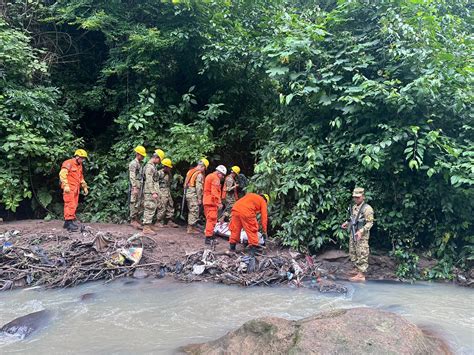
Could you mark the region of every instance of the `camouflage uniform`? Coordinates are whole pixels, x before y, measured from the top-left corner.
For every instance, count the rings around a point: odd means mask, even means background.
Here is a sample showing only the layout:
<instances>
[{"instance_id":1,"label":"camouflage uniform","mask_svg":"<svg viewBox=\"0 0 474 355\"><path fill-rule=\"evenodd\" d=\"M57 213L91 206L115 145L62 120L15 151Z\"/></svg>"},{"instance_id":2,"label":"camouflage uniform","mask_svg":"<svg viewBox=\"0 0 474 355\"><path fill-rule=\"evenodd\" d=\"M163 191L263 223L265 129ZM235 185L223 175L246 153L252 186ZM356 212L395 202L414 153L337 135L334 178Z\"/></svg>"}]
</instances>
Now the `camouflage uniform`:
<instances>
[{"instance_id":1,"label":"camouflage uniform","mask_svg":"<svg viewBox=\"0 0 474 355\"><path fill-rule=\"evenodd\" d=\"M157 223L163 223L165 219L172 219L174 215L174 207L172 198L171 193L171 174L164 171L164 169L160 169L156 174L159 186L159 196L156 215L157 219Z\"/></svg>"},{"instance_id":2,"label":"camouflage uniform","mask_svg":"<svg viewBox=\"0 0 474 355\"><path fill-rule=\"evenodd\" d=\"M186 199L188 210L188 225L194 226L199 221L200 207L199 201L202 203L204 184L204 174L201 172L196 172L197 175L195 181L195 186L188 186L186 194Z\"/></svg>"},{"instance_id":3,"label":"camouflage uniform","mask_svg":"<svg viewBox=\"0 0 474 355\"><path fill-rule=\"evenodd\" d=\"M230 174L225 178L224 185L225 197L224 204L225 202L225 207L223 216L226 220L230 218L232 208L236 201L237 200L236 195L236 186L235 188L236 181L232 174Z\"/></svg>"},{"instance_id":4,"label":"camouflage uniform","mask_svg":"<svg viewBox=\"0 0 474 355\"><path fill-rule=\"evenodd\" d=\"M148 225L152 224L152 221L156 211L158 200L153 198L153 193L159 194L159 185L158 183L155 164L150 161L144 166L144 207L143 224Z\"/></svg>"},{"instance_id":5,"label":"camouflage uniform","mask_svg":"<svg viewBox=\"0 0 474 355\"><path fill-rule=\"evenodd\" d=\"M374 219L374 212L371 206L364 202L359 205L352 206L351 211L351 220L355 220L362 206L362 211L359 216L359 220L355 224L355 231L362 230L362 236L360 240L355 242L352 237L352 235L350 236L349 249L350 260L354 263L356 267L360 272L365 273L368 268L368 257L370 252L369 247L369 243L370 229L372 228ZM349 220L349 232L351 226Z\"/></svg>"},{"instance_id":6,"label":"camouflage uniform","mask_svg":"<svg viewBox=\"0 0 474 355\"><path fill-rule=\"evenodd\" d=\"M142 176L142 167L140 162L135 157L129 164L129 168L130 200L129 206L130 216L130 220L138 220L138 216L142 211L143 208L141 192ZM133 189L138 189L140 192L137 194L133 194Z\"/></svg>"}]
</instances>

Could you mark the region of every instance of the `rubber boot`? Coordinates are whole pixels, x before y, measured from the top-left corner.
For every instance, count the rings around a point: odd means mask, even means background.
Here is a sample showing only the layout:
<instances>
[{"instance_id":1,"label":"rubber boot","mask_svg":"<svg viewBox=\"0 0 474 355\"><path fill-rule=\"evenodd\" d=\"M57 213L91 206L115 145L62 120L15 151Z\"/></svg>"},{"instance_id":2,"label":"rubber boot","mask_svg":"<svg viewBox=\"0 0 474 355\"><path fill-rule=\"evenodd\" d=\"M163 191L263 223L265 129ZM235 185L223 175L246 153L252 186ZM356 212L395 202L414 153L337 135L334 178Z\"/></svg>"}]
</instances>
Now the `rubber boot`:
<instances>
[{"instance_id":1,"label":"rubber boot","mask_svg":"<svg viewBox=\"0 0 474 355\"><path fill-rule=\"evenodd\" d=\"M169 220L166 226L169 227L173 228L177 228L180 226L171 220Z\"/></svg>"},{"instance_id":2,"label":"rubber boot","mask_svg":"<svg viewBox=\"0 0 474 355\"><path fill-rule=\"evenodd\" d=\"M207 237L206 235L205 240L205 245L210 245L211 243L211 238L213 237Z\"/></svg>"},{"instance_id":3,"label":"rubber boot","mask_svg":"<svg viewBox=\"0 0 474 355\"><path fill-rule=\"evenodd\" d=\"M236 253L236 244L234 243L229 243L229 248L226 252L226 254L233 255Z\"/></svg>"},{"instance_id":4,"label":"rubber boot","mask_svg":"<svg viewBox=\"0 0 474 355\"><path fill-rule=\"evenodd\" d=\"M151 225L147 224L149 225L145 225L144 224L142 233L145 235L154 235L155 233L153 229L152 230Z\"/></svg>"},{"instance_id":5,"label":"rubber boot","mask_svg":"<svg viewBox=\"0 0 474 355\"><path fill-rule=\"evenodd\" d=\"M75 221L67 221L69 222L67 228L68 231L71 232L75 232L79 230L79 227L73 222Z\"/></svg>"},{"instance_id":6,"label":"rubber boot","mask_svg":"<svg viewBox=\"0 0 474 355\"><path fill-rule=\"evenodd\" d=\"M65 220L63 226L64 229L68 229L70 222L71 221Z\"/></svg>"}]
</instances>

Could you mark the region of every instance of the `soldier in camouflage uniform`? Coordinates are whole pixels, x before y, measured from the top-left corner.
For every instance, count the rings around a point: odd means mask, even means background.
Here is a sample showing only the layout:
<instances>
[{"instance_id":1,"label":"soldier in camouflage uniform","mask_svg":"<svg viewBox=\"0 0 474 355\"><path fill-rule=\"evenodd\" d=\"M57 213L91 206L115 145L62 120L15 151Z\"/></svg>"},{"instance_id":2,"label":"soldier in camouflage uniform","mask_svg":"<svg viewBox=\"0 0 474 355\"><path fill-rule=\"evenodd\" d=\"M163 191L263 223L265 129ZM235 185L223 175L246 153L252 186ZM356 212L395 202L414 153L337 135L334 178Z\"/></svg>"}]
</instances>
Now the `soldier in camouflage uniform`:
<instances>
[{"instance_id":1,"label":"soldier in camouflage uniform","mask_svg":"<svg viewBox=\"0 0 474 355\"><path fill-rule=\"evenodd\" d=\"M158 202L159 194L159 186L158 182L157 177L156 165L160 163L164 155L163 151L157 149L148 163L144 166L144 186L143 190L144 194L144 203L143 226L143 234L155 234L151 227L156 210Z\"/></svg>"},{"instance_id":2,"label":"soldier in camouflage uniform","mask_svg":"<svg viewBox=\"0 0 474 355\"><path fill-rule=\"evenodd\" d=\"M205 172L209 164L209 160L202 158L196 167L190 169L187 173L184 186L188 211L188 222L187 233L190 234L202 233L196 226L197 222L199 221L200 205L202 205L203 198L204 182Z\"/></svg>"},{"instance_id":3,"label":"soldier in camouflage uniform","mask_svg":"<svg viewBox=\"0 0 474 355\"><path fill-rule=\"evenodd\" d=\"M156 222L154 226L157 228L163 228L165 225L165 220L168 220L167 226L175 228L179 226L171 220L174 216L174 206L171 194L171 182L172 178L171 173L172 163L170 159L167 158L162 161L163 168L156 173L159 186L159 196L157 208L156 218Z\"/></svg>"},{"instance_id":4,"label":"soldier in camouflage uniform","mask_svg":"<svg viewBox=\"0 0 474 355\"><path fill-rule=\"evenodd\" d=\"M141 194L142 182L142 162L146 155L146 149L142 146L138 146L134 149L135 153L135 157L129 164L129 201L130 223L131 226L138 229L141 229L141 225L139 221L139 215L141 211L142 207L142 198Z\"/></svg>"},{"instance_id":5,"label":"soldier in camouflage uniform","mask_svg":"<svg viewBox=\"0 0 474 355\"><path fill-rule=\"evenodd\" d=\"M350 278L350 281L365 281L365 274L368 268L368 258L370 253L369 246L370 229L372 228L374 221L374 212L371 206L365 202L365 192L363 188L356 187L353 192L354 205L350 209L350 218L342 224L341 228L351 231L350 235L349 252L351 261L353 262L358 271L356 275ZM353 236L352 230L355 232Z\"/></svg>"},{"instance_id":6,"label":"soldier in camouflage uniform","mask_svg":"<svg viewBox=\"0 0 474 355\"><path fill-rule=\"evenodd\" d=\"M225 178L223 190L223 195L222 197L224 201L224 206L225 206L223 215L221 219L228 221L230 218L232 208L238 198L238 186L236 179L240 172L240 167L234 165L231 169L231 173Z\"/></svg>"}]
</instances>

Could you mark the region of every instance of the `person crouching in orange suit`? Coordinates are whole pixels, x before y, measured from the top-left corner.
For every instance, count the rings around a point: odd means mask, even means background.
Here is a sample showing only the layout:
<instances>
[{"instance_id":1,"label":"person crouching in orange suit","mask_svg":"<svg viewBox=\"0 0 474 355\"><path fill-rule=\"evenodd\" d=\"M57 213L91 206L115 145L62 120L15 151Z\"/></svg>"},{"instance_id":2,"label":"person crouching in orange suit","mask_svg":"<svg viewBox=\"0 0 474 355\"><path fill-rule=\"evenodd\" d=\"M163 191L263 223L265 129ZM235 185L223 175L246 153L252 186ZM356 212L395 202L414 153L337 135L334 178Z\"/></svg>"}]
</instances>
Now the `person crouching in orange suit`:
<instances>
[{"instance_id":1,"label":"person crouching in orange suit","mask_svg":"<svg viewBox=\"0 0 474 355\"><path fill-rule=\"evenodd\" d=\"M254 257L256 249L259 245L259 240L258 233L259 227L256 214L261 213L261 221L264 238L266 239L268 219L267 205L269 201L269 196L266 194L261 195L253 193L248 193L243 197L236 201L231 211L231 220L229 228L231 232L231 235L229 239L229 248L232 252L236 250L236 245L240 240L242 227L247 234L251 257Z\"/></svg>"},{"instance_id":2,"label":"person crouching in orange suit","mask_svg":"<svg viewBox=\"0 0 474 355\"><path fill-rule=\"evenodd\" d=\"M214 230L218 217L218 210L222 208L221 197L221 181L227 174L226 166L220 165L216 169L216 171L206 176L204 183L203 200L204 212L206 220L205 235L205 244L211 244L211 241L214 237Z\"/></svg>"},{"instance_id":3,"label":"person crouching in orange suit","mask_svg":"<svg viewBox=\"0 0 474 355\"><path fill-rule=\"evenodd\" d=\"M74 157L63 162L59 175L62 189L63 190L64 210L64 220L65 220L63 228L65 228L69 231L77 231L78 227L74 222L76 218L76 211L78 204L80 188L82 187L85 196L88 194L88 187L83 176L83 168L82 164L85 159L87 159L87 152L81 148L75 151Z\"/></svg>"}]
</instances>

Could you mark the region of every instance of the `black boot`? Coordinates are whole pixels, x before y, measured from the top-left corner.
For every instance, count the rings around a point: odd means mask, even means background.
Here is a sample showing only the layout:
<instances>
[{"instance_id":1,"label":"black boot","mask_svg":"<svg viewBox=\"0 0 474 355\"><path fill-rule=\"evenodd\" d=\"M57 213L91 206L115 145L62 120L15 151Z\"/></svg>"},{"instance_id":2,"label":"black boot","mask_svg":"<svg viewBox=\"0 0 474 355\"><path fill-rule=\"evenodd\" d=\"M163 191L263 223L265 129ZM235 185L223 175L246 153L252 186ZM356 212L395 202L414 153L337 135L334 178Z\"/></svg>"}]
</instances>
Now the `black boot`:
<instances>
[{"instance_id":1,"label":"black boot","mask_svg":"<svg viewBox=\"0 0 474 355\"><path fill-rule=\"evenodd\" d=\"M211 243L211 238L209 237L205 237L205 245L210 245Z\"/></svg>"},{"instance_id":2,"label":"black boot","mask_svg":"<svg viewBox=\"0 0 474 355\"><path fill-rule=\"evenodd\" d=\"M68 229L70 222L69 220L65 220L63 226L64 229Z\"/></svg>"},{"instance_id":3,"label":"black boot","mask_svg":"<svg viewBox=\"0 0 474 355\"><path fill-rule=\"evenodd\" d=\"M229 250L233 252L237 251L236 250L236 244L234 243L230 243L229 246Z\"/></svg>"},{"instance_id":4,"label":"black boot","mask_svg":"<svg viewBox=\"0 0 474 355\"><path fill-rule=\"evenodd\" d=\"M79 227L73 222L75 221L68 221L69 223L67 229L70 232L74 232L78 231Z\"/></svg>"}]
</instances>

